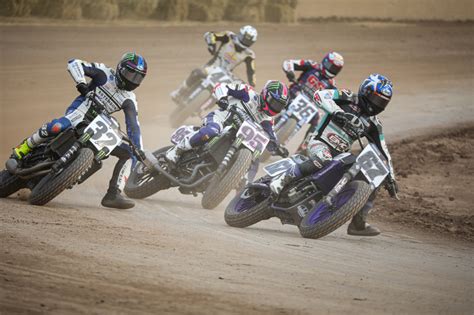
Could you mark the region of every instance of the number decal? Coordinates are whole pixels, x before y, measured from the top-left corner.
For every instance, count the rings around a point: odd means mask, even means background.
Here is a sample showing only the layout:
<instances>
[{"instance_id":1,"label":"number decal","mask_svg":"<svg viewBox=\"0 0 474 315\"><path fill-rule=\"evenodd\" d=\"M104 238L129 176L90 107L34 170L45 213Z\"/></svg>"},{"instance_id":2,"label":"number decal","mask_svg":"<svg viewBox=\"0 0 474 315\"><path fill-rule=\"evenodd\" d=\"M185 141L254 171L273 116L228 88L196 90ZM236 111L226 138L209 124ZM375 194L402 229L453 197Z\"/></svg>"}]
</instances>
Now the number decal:
<instances>
[{"instance_id":1,"label":"number decal","mask_svg":"<svg viewBox=\"0 0 474 315\"><path fill-rule=\"evenodd\" d=\"M108 154L118 145L121 143L121 136L113 129L113 125L107 117L103 115L98 115L89 125L86 130L87 131L92 130L93 134L90 140L89 140L94 146L99 151L106 147L108 150Z\"/></svg>"},{"instance_id":2,"label":"number decal","mask_svg":"<svg viewBox=\"0 0 474 315\"><path fill-rule=\"evenodd\" d=\"M299 121L302 120L307 123L308 122L318 113L318 111L315 105L305 96L300 93L292 102L290 105L290 109L293 113L293 114Z\"/></svg>"},{"instance_id":3,"label":"number decal","mask_svg":"<svg viewBox=\"0 0 474 315\"><path fill-rule=\"evenodd\" d=\"M259 151L260 153L264 151L269 141L268 137L263 129L255 124L245 121L241 126L236 136L242 138L242 143L246 146L252 151Z\"/></svg>"},{"instance_id":4,"label":"number decal","mask_svg":"<svg viewBox=\"0 0 474 315\"><path fill-rule=\"evenodd\" d=\"M389 173L389 171L373 147L370 145L365 148L358 157L356 162L360 164L362 173L364 174L367 179L375 188L378 187Z\"/></svg>"},{"instance_id":5,"label":"number decal","mask_svg":"<svg viewBox=\"0 0 474 315\"><path fill-rule=\"evenodd\" d=\"M273 177L284 172L291 167L296 164L291 158L286 158L281 160L280 160L268 165L264 167L264 170L268 175Z\"/></svg>"},{"instance_id":6,"label":"number decal","mask_svg":"<svg viewBox=\"0 0 474 315\"><path fill-rule=\"evenodd\" d=\"M193 132L193 127L185 125L180 127L172 134L171 139L172 143L177 144L182 141L185 137L187 135Z\"/></svg>"}]
</instances>

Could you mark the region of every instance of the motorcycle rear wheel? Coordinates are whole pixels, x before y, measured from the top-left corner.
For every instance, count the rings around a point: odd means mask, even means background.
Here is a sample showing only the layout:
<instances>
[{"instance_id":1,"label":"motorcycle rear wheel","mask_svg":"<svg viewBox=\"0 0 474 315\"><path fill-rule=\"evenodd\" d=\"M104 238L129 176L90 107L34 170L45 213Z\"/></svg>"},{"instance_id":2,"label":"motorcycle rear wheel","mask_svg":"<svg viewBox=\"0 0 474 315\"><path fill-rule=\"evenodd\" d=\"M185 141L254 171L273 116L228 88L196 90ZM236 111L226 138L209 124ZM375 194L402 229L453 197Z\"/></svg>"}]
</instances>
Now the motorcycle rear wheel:
<instances>
[{"instance_id":1,"label":"motorcycle rear wheel","mask_svg":"<svg viewBox=\"0 0 474 315\"><path fill-rule=\"evenodd\" d=\"M26 187L26 180L24 180L15 175L13 175L7 170L2 170L0 173L0 198L5 198L19 190Z\"/></svg>"},{"instance_id":2,"label":"motorcycle rear wheel","mask_svg":"<svg viewBox=\"0 0 474 315\"><path fill-rule=\"evenodd\" d=\"M141 178L137 171L138 164L132 171L127 181L124 191L127 196L134 199L142 199L152 195L158 192L158 191L166 189L170 187L170 183L168 179L164 176L160 174L150 174L152 173L144 174ZM153 155L158 158L160 154L161 155L167 152L172 146L168 146L157 150L153 152ZM138 180L142 180L144 176L149 176L148 180L141 183L137 183Z\"/></svg>"},{"instance_id":3,"label":"motorcycle rear wheel","mask_svg":"<svg viewBox=\"0 0 474 315\"><path fill-rule=\"evenodd\" d=\"M241 195L245 193L245 189L233 199L225 209L224 218L226 223L230 226L240 228L244 228L252 225L264 220L271 218L271 214L269 210L269 196L262 195L259 199L263 198L263 200L259 200L257 201L253 200L255 204L250 204L248 208L244 203L244 201Z\"/></svg>"}]
</instances>

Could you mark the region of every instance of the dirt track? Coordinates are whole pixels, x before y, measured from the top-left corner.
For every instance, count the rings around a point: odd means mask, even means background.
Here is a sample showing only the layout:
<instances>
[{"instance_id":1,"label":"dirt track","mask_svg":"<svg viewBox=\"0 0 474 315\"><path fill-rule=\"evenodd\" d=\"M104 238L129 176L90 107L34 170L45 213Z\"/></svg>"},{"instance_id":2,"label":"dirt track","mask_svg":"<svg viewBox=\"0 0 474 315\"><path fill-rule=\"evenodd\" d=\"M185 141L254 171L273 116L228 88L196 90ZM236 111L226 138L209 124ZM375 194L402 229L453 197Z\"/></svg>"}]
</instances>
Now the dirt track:
<instances>
[{"instance_id":1,"label":"dirt track","mask_svg":"<svg viewBox=\"0 0 474 315\"><path fill-rule=\"evenodd\" d=\"M97 206L106 188L113 161L108 161L106 168L85 184L65 193L45 207L30 206L14 197L0 201L0 309L7 313L44 311L62 313L69 311L88 313L120 312L181 313L233 313L306 314L338 312L355 313L472 313L474 306L473 245L404 230L397 225L383 224L384 235L368 239L348 237L343 228L318 241L301 239L296 228L271 220L243 230L228 228L223 221L223 205L213 211L201 210L198 199L167 191L141 201L131 211L113 211ZM262 25L256 46L259 87L269 78L284 78L279 67L283 59L293 57L312 57L318 60L329 48L341 51L347 61L339 81L340 85L354 89L362 78L374 71L384 73L395 82L395 96L390 107L382 117L388 139L399 139L429 130L474 120L472 62L473 61L472 24L433 25L364 23L347 24L328 23L293 26ZM138 92L145 146L151 149L167 144L172 129L166 126L169 107L168 94L194 67L203 63L208 57L200 35L206 30L228 28L221 26L142 26L138 27L84 26L24 26L0 26L1 146L2 161L9 155L9 149L47 120L60 115L75 95L74 87L65 70L67 60L73 57L113 64L119 55L132 47L149 58L150 74Z\"/></svg>"}]
</instances>

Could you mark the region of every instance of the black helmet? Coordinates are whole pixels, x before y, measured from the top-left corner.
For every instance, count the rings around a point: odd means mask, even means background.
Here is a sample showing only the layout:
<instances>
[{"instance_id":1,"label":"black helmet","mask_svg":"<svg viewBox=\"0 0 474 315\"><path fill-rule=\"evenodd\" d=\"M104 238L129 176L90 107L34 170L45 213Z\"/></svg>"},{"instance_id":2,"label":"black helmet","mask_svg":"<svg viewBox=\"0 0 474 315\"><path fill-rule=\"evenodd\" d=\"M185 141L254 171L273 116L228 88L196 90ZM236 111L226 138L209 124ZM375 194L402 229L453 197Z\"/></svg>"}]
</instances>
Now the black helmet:
<instances>
[{"instance_id":1,"label":"black helmet","mask_svg":"<svg viewBox=\"0 0 474 315\"><path fill-rule=\"evenodd\" d=\"M143 57L135 53L127 53L122 56L120 61L117 66L116 72L116 76L117 86L121 89L131 91L137 88L141 83L146 75L147 71L147 63Z\"/></svg>"}]
</instances>

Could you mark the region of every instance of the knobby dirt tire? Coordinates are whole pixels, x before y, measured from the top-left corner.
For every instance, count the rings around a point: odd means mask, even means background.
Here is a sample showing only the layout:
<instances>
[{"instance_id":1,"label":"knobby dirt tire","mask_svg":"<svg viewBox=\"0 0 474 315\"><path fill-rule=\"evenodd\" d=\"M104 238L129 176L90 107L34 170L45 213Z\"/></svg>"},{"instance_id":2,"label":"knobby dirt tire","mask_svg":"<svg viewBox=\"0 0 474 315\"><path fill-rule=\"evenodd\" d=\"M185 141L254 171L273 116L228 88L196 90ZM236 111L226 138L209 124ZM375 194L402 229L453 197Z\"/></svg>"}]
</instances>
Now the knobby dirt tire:
<instances>
[{"instance_id":1,"label":"knobby dirt tire","mask_svg":"<svg viewBox=\"0 0 474 315\"><path fill-rule=\"evenodd\" d=\"M90 148L82 148L75 159L70 164L65 167L62 172L55 176L51 174L46 175L33 189L29 197L29 203L35 205L44 205L53 199L66 189L75 184L79 179L91 166L93 162L94 154Z\"/></svg>"},{"instance_id":2,"label":"knobby dirt tire","mask_svg":"<svg viewBox=\"0 0 474 315\"><path fill-rule=\"evenodd\" d=\"M211 96L210 92L208 90L204 90L196 96L190 103L184 106L178 106L170 115L170 123L173 128L176 128L184 124L185 121L194 114L196 114L200 108Z\"/></svg>"},{"instance_id":3,"label":"knobby dirt tire","mask_svg":"<svg viewBox=\"0 0 474 315\"><path fill-rule=\"evenodd\" d=\"M156 193L161 190L169 188L170 186L169 180L159 173L154 175L150 180L138 186L135 181L136 179L136 168L134 168L131 173L128 179L124 189L125 194L129 197L135 199L142 199L150 196ZM157 150L152 153L157 157L161 154L165 153L172 146L168 146Z\"/></svg>"},{"instance_id":4,"label":"knobby dirt tire","mask_svg":"<svg viewBox=\"0 0 474 315\"><path fill-rule=\"evenodd\" d=\"M246 148L242 148L234 155L233 160L234 162L226 174L221 178L214 176L204 193L201 202L202 207L206 209L213 209L219 205L231 191L239 185L243 177L247 172L252 162L252 152Z\"/></svg>"},{"instance_id":5,"label":"knobby dirt tire","mask_svg":"<svg viewBox=\"0 0 474 315\"><path fill-rule=\"evenodd\" d=\"M296 128L297 122L294 118L290 117L288 120L276 133L278 141L280 144L284 144L289 138L291 134L294 130ZM271 156L270 152L266 149L261 156L259 161L263 162L267 161Z\"/></svg>"},{"instance_id":6,"label":"knobby dirt tire","mask_svg":"<svg viewBox=\"0 0 474 315\"><path fill-rule=\"evenodd\" d=\"M344 205L338 209L334 210L334 212L330 217L318 222L315 225L308 222L312 214L316 209L319 203L315 206L315 208L304 217L299 226L300 234L305 238L317 239L329 234L337 229L349 220L364 206L372 192L369 185L363 181L352 181L344 187L344 188L341 192L345 191L346 189L355 188L356 191Z\"/></svg>"},{"instance_id":7,"label":"knobby dirt tire","mask_svg":"<svg viewBox=\"0 0 474 315\"><path fill-rule=\"evenodd\" d=\"M264 220L270 219L271 215L269 208L268 197L253 207L241 212L235 211L235 206L240 198L240 194L234 198L225 209L224 218L226 223L230 226L240 228L244 228L250 226Z\"/></svg>"},{"instance_id":8,"label":"knobby dirt tire","mask_svg":"<svg viewBox=\"0 0 474 315\"><path fill-rule=\"evenodd\" d=\"M2 170L0 173L0 198L5 198L21 189L26 187L26 181L22 179L17 176L12 174L6 170Z\"/></svg>"}]
</instances>

